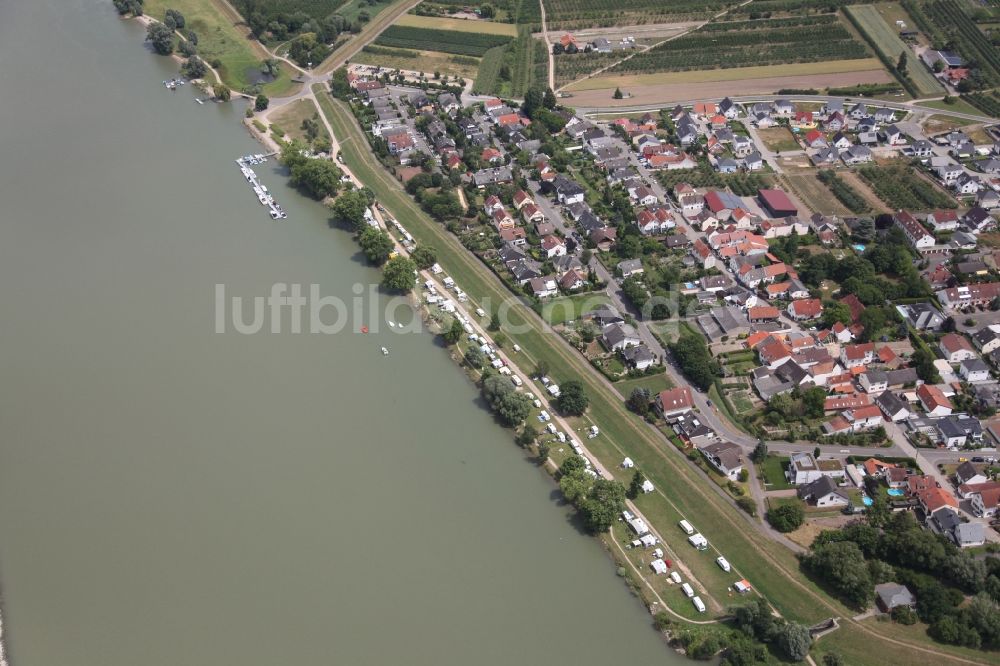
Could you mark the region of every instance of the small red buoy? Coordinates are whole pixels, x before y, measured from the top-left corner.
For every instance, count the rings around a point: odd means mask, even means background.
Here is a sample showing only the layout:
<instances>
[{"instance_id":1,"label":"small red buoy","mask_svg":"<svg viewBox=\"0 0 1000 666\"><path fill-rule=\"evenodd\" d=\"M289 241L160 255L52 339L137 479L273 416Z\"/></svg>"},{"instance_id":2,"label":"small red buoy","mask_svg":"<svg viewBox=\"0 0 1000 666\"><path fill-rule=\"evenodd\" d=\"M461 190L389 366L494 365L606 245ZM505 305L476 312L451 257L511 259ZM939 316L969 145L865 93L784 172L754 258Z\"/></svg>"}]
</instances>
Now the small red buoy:
<instances>
[{"instance_id":1,"label":"small red buoy","mask_svg":"<svg viewBox=\"0 0 1000 666\"><path fill-rule=\"evenodd\" d=\"M368 327L366 326L362 326L361 328L361 332L367 334L369 331Z\"/></svg>"}]
</instances>

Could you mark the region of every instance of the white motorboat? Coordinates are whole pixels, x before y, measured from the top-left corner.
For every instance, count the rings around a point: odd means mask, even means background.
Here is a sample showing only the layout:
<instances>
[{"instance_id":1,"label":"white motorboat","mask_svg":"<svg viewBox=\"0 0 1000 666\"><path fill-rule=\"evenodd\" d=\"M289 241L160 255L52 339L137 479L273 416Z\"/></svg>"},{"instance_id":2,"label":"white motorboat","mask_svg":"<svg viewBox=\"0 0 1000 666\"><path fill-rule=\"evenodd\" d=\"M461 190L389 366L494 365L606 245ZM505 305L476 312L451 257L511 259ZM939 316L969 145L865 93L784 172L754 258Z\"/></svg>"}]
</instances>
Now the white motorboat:
<instances>
[{"instance_id":1,"label":"white motorboat","mask_svg":"<svg viewBox=\"0 0 1000 666\"><path fill-rule=\"evenodd\" d=\"M383 346L382 348L381 346L381 350L384 356L389 354L389 352L387 348Z\"/></svg>"}]
</instances>

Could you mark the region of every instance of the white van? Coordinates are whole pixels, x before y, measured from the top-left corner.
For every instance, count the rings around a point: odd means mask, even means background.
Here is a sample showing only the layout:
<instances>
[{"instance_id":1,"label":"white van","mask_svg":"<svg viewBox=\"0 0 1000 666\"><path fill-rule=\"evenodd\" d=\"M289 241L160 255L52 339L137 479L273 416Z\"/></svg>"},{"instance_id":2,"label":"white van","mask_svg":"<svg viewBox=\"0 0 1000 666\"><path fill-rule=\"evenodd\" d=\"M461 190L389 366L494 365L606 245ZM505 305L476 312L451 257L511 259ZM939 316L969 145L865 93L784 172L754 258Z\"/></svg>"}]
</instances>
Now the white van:
<instances>
[{"instance_id":1,"label":"white van","mask_svg":"<svg viewBox=\"0 0 1000 666\"><path fill-rule=\"evenodd\" d=\"M691 586L687 583L683 583L681 587L685 595L689 598L694 597L694 592Z\"/></svg>"},{"instance_id":2,"label":"white van","mask_svg":"<svg viewBox=\"0 0 1000 666\"><path fill-rule=\"evenodd\" d=\"M547 424L546 429L550 434L555 434L557 430L555 425L551 423Z\"/></svg>"},{"instance_id":3,"label":"white van","mask_svg":"<svg viewBox=\"0 0 1000 666\"><path fill-rule=\"evenodd\" d=\"M480 317L485 317L485 311L481 308L477 308L476 310L476 314Z\"/></svg>"},{"instance_id":4,"label":"white van","mask_svg":"<svg viewBox=\"0 0 1000 666\"><path fill-rule=\"evenodd\" d=\"M675 571L672 571L670 575L671 580L675 583L680 584L681 582L681 577L679 573Z\"/></svg>"},{"instance_id":5,"label":"white van","mask_svg":"<svg viewBox=\"0 0 1000 666\"><path fill-rule=\"evenodd\" d=\"M678 523L680 527L687 535L691 535L695 533L693 526L687 521L683 519Z\"/></svg>"},{"instance_id":6,"label":"white van","mask_svg":"<svg viewBox=\"0 0 1000 666\"><path fill-rule=\"evenodd\" d=\"M702 613L706 611L706 606L699 597L695 597L691 600L697 610Z\"/></svg>"},{"instance_id":7,"label":"white van","mask_svg":"<svg viewBox=\"0 0 1000 666\"><path fill-rule=\"evenodd\" d=\"M561 443L565 443L566 439L566 438L565 434L561 431L555 433L557 437L557 438Z\"/></svg>"},{"instance_id":8,"label":"white van","mask_svg":"<svg viewBox=\"0 0 1000 666\"><path fill-rule=\"evenodd\" d=\"M726 572L731 572L731 567L727 560L721 556L716 559L717 564Z\"/></svg>"}]
</instances>

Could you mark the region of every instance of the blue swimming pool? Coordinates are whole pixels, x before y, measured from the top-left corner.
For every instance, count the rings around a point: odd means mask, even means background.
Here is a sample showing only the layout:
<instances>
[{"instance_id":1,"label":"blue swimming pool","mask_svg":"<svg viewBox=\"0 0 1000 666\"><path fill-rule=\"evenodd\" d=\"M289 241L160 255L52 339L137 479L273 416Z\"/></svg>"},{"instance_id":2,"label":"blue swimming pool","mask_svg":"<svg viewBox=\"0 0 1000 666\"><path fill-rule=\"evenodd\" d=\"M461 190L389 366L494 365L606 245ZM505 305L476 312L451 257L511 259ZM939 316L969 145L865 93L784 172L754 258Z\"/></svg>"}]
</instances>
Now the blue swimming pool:
<instances>
[{"instance_id":1,"label":"blue swimming pool","mask_svg":"<svg viewBox=\"0 0 1000 666\"><path fill-rule=\"evenodd\" d=\"M862 497L863 505L867 507L872 505L873 504L873 500L869 497L867 495L863 495Z\"/></svg>"},{"instance_id":2,"label":"blue swimming pool","mask_svg":"<svg viewBox=\"0 0 1000 666\"><path fill-rule=\"evenodd\" d=\"M863 244L853 244L852 247L857 251L861 253L865 252L866 246Z\"/></svg>"},{"instance_id":3,"label":"blue swimming pool","mask_svg":"<svg viewBox=\"0 0 1000 666\"><path fill-rule=\"evenodd\" d=\"M895 497L899 497L904 495L904 490L897 488L891 488L887 490L887 495Z\"/></svg>"}]
</instances>

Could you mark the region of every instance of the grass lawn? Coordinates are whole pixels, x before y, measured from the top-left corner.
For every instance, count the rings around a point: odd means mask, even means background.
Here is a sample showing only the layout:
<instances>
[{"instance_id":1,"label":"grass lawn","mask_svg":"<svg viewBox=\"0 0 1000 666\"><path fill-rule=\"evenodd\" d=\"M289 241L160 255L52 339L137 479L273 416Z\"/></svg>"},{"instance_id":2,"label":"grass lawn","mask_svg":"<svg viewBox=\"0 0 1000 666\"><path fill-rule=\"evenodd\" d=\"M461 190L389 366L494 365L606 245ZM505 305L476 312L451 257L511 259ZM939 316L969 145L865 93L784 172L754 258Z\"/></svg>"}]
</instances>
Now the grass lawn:
<instances>
[{"instance_id":1,"label":"grass lawn","mask_svg":"<svg viewBox=\"0 0 1000 666\"><path fill-rule=\"evenodd\" d=\"M760 467L766 486L765 490L786 490L796 487L787 481L784 472L787 467L789 460L788 456L782 456L768 455L763 463Z\"/></svg>"},{"instance_id":2,"label":"grass lawn","mask_svg":"<svg viewBox=\"0 0 1000 666\"><path fill-rule=\"evenodd\" d=\"M747 396L745 391L732 391L727 392L727 396L736 411L741 415L743 415L753 411L755 407L751 399Z\"/></svg>"},{"instance_id":3,"label":"grass lawn","mask_svg":"<svg viewBox=\"0 0 1000 666\"><path fill-rule=\"evenodd\" d=\"M341 14L348 22L352 23L357 19L360 12L363 11L367 12L370 18L375 18L377 14L392 4L392 0L375 0L374 4L369 4L367 0L351 0L338 9L336 13Z\"/></svg>"},{"instance_id":4,"label":"grass lawn","mask_svg":"<svg viewBox=\"0 0 1000 666\"><path fill-rule=\"evenodd\" d=\"M953 98L953 103L949 104L941 100L934 100L926 102L922 102L917 106L975 115L985 117L985 113L959 98Z\"/></svg>"},{"instance_id":5,"label":"grass lawn","mask_svg":"<svg viewBox=\"0 0 1000 666\"><path fill-rule=\"evenodd\" d=\"M513 299L506 287L450 234L441 225L428 218L374 158L363 135L346 106L322 94L321 103L341 144L345 162L361 180L374 190L378 198L420 242L432 244L438 249L439 264L463 287L473 304L488 298L493 303L510 302L509 323L519 332L507 331L509 339L522 347L518 362L528 369L541 359L549 364L556 382L579 378L592 402L586 416L568 420L575 431L598 423L602 435L592 440L583 440L591 453L611 471L615 479L627 483L632 472L619 470L620 461L628 455L656 488L656 492L643 495L635 503L651 523L682 556L684 563L720 605L725 605L729 585L744 576L788 618L810 624L834 615L850 619L852 612L801 574L795 555L754 528L752 520L738 509L673 447L668 445L654 428L627 411L619 395L601 379L578 353L557 337L547 333L541 321L526 305ZM869 655L857 664L877 664L889 650L900 663L912 663L913 649L883 642L877 633L864 631L858 624L846 619L837 633L867 644ZM712 543L709 551L695 552L675 525L681 517L688 519ZM722 552L735 569L727 575L713 561ZM937 663L948 663L948 658L939 656Z\"/></svg>"},{"instance_id":6,"label":"grass lawn","mask_svg":"<svg viewBox=\"0 0 1000 666\"><path fill-rule=\"evenodd\" d=\"M756 66L750 67L653 73L649 74L617 75L598 76L565 86L567 91L599 90L609 88L624 87L634 88L650 85L735 81L780 76L810 75L879 70L883 67L877 58L838 60L819 62L783 64L779 66Z\"/></svg>"},{"instance_id":7,"label":"grass lawn","mask_svg":"<svg viewBox=\"0 0 1000 666\"><path fill-rule=\"evenodd\" d=\"M316 107L310 99L300 99L282 107L269 117L272 124L277 126L284 130L286 139L300 139L308 143L305 132L301 128L303 120L313 117L317 112ZM321 121L317 118L321 137L327 137L328 133Z\"/></svg>"},{"instance_id":8,"label":"grass lawn","mask_svg":"<svg viewBox=\"0 0 1000 666\"><path fill-rule=\"evenodd\" d=\"M616 388L621 395L626 398L630 395L633 390L637 388L644 388L649 390L652 396L656 396L659 392L673 388L673 384L665 373L660 373L635 379L627 379L616 383Z\"/></svg>"},{"instance_id":9,"label":"grass lawn","mask_svg":"<svg viewBox=\"0 0 1000 666\"><path fill-rule=\"evenodd\" d=\"M194 30L198 36L198 52L207 63L217 59L222 63L218 70L224 82L237 92L251 85L251 76L258 72L259 65L267 56L266 51L257 43L249 39L246 31L235 25L232 18L217 0L148 0L144 5L144 10L147 15L163 20L167 8L176 9L183 14L187 22L186 29ZM275 96L286 94L296 85L291 80L290 68L282 63L280 75L277 79L263 86L264 95Z\"/></svg>"},{"instance_id":10,"label":"grass lawn","mask_svg":"<svg viewBox=\"0 0 1000 666\"><path fill-rule=\"evenodd\" d=\"M420 16L412 14L406 14L395 21L395 25L453 31L502 35L517 37L517 25L510 23L499 23L490 21L424 16Z\"/></svg>"},{"instance_id":11,"label":"grass lawn","mask_svg":"<svg viewBox=\"0 0 1000 666\"><path fill-rule=\"evenodd\" d=\"M758 130L758 133L767 148L772 151L776 152L795 151L801 148L790 131L787 127L780 126L778 127L766 128Z\"/></svg>"},{"instance_id":12,"label":"grass lawn","mask_svg":"<svg viewBox=\"0 0 1000 666\"><path fill-rule=\"evenodd\" d=\"M427 51L412 51L388 47L378 46L378 53L372 53L362 49L351 60L357 63L382 67L392 69L410 70L424 72L429 78L435 72L450 76L459 76L465 78L475 78L478 72L480 59L472 58L475 63L466 62L471 56L457 56L441 52Z\"/></svg>"},{"instance_id":13,"label":"grass lawn","mask_svg":"<svg viewBox=\"0 0 1000 666\"><path fill-rule=\"evenodd\" d=\"M579 320L583 314L609 302L608 297L603 293L585 293L555 299L545 302L542 307L542 317L549 325L556 325L571 321Z\"/></svg>"}]
</instances>

